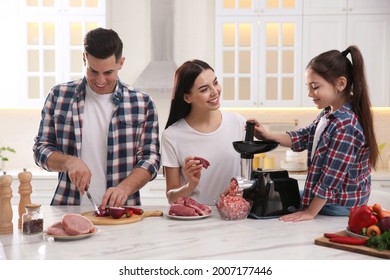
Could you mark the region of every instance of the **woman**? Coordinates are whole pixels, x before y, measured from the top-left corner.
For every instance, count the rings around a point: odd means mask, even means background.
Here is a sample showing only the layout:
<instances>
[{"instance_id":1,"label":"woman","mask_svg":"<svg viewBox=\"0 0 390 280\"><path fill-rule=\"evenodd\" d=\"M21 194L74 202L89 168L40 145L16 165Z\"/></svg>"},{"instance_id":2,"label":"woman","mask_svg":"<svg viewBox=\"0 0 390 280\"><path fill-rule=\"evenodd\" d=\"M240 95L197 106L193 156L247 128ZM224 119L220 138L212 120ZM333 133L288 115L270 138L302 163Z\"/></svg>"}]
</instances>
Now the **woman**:
<instances>
[{"instance_id":1,"label":"woman","mask_svg":"<svg viewBox=\"0 0 390 280\"><path fill-rule=\"evenodd\" d=\"M162 164L166 180L166 192L169 203L173 204L179 197L191 197L203 204L211 205L227 187L232 177L240 174L240 154L235 151L232 144L233 141L243 140L245 136L245 120L243 116L230 112L221 112L220 105L221 87L218 82L213 69L205 62L198 60L193 60L186 62L178 68L175 74L175 80L169 117L165 129L162 134ZM206 159L210 163L210 167L204 168L201 160L194 158L199 157Z\"/></svg>"},{"instance_id":2,"label":"woman","mask_svg":"<svg viewBox=\"0 0 390 280\"><path fill-rule=\"evenodd\" d=\"M326 215L347 216L351 207L367 204L371 188L371 167L375 167L379 153L374 130L368 89L364 69L364 61L361 53L356 46L351 46L342 52L335 50L325 52L312 59L306 67L305 76L308 94L313 100L318 109L323 109L315 121L307 127L284 134L272 134L268 132L257 122L255 129L255 138L277 141L283 146L290 147L294 151L308 150L308 165L309 169L302 198L302 211L282 216L281 220L294 222L304 220L314 219L318 213ZM348 60L347 54L351 54L352 61Z\"/></svg>"}]
</instances>

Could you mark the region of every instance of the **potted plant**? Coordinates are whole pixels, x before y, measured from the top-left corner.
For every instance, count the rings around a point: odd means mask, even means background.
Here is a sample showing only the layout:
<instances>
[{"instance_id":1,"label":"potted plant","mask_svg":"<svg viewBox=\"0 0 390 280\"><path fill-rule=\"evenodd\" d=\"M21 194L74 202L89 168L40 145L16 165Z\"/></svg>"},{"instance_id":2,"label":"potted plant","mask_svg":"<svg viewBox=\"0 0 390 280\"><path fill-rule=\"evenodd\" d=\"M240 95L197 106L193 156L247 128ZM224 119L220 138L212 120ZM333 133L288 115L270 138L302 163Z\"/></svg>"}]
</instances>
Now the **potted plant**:
<instances>
[{"instance_id":1,"label":"potted plant","mask_svg":"<svg viewBox=\"0 0 390 280\"><path fill-rule=\"evenodd\" d=\"M5 160L6 161L9 161L9 158L3 155L3 152L9 152L13 153L17 152L12 148L7 146L8 147L4 146L1 146L0 149L0 171L4 165Z\"/></svg>"}]
</instances>

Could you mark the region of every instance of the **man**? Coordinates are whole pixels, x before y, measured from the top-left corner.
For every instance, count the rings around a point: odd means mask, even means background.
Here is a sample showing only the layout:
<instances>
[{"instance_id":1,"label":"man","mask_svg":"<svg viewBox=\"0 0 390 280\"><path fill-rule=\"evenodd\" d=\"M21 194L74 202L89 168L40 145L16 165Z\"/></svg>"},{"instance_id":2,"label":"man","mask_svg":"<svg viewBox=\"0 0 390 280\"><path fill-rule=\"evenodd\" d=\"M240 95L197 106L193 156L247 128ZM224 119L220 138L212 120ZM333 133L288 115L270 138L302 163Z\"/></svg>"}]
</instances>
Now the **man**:
<instances>
[{"instance_id":1,"label":"man","mask_svg":"<svg viewBox=\"0 0 390 280\"><path fill-rule=\"evenodd\" d=\"M106 206L141 205L139 190L157 175L160 165L158 116L155 105L149 96L133 89L122 83L118 77L118 72L123 66L125 59L122 55L123 44L117 33L109 29L97 28L87 33L84 39L84 48L83 59L86 72L83 79L58 85L52 88L47 97L42 112L42 117L33 148L35 163L48 171L59 171L58 184L50 205L85 205L89 202L84 195L87 188L103 210Z\"/></svg>"}]
</instances>

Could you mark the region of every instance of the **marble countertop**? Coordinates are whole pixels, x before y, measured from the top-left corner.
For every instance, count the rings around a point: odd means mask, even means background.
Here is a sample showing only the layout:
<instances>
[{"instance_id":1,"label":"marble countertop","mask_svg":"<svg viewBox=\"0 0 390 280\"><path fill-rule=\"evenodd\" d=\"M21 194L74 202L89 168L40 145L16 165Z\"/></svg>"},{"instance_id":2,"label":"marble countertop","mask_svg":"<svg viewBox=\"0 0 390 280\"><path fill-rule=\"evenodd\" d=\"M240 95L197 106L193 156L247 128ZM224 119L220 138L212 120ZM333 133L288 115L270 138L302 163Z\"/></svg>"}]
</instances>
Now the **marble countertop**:
<instances>
[{"instance_id":1,"label":"marble countertop","mask_svg":"<svg viewBox=\"0 0 390 280\"><path fill-rule=\"evenodd\" d=\"M195 220L177 220L166 216L167 206L157 207L147 206L144 210L160 210L164 212L163 217L148 217L141 221L132 224L120 225L98 226L98 231L92 236L84 239L68 241L57 241L42 235L23 235L17 228L18 213L15 205L13 211L14 234L0 235L0 260L99 260L110 259L127 260L131 259L138 260L242 260L338 260L379 259L374 257L321 246L314 244L314 240L327 232L335 232L345 229L347 222L347 217L333 217L319 216L314 220L295 223L285 223L276 219L228 221L222 220L214 207L212 216L203 219ZM60 219L64 213L81 213L92 209L83 209L79 206L42 206L42 212L44 216L44 229Z\"/></svg>"}]
</instances>

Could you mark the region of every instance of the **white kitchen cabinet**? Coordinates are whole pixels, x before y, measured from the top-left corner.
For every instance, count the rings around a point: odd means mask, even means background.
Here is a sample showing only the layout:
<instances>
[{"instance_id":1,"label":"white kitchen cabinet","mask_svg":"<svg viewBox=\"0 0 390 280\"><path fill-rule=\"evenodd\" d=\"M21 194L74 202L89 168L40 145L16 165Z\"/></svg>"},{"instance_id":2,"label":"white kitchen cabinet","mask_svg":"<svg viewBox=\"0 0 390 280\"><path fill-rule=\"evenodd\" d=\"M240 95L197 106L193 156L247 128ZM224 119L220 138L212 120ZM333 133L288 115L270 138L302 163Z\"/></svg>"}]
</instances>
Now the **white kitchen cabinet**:
<instances>
[{"instance_id":1,"label":"white kitchen cabinet","mask_svg":"<svg viewBox=\"0 0 390 280\"><path fill-rule=\"evenodd\" d=\"M166 195L166 186L165 179L162 174L158 174L156 178L152 181L148 183L142 188L140 192L142 205L149 206L156 206L169 205Z\"/></svg>"},{"instance_id":2,"label":"white kitchen cabinet","mask_svg":"<svg viewBox=\"0 0 390 280\"><path fill-rule=\"evenodd\" d=\"M390 1L379 1L381 0L367 1L358 0L352 1L341 1L335 0L331 1L309 0L304 2L303 29L303 40L302 67L303 71L310 59L323 52L328 50L335 49L342 51L350 45L357 45L361 51L365 61L366 72L372 105L378 107L390 105L390 84L389 80L390 72L390 65L386 62L390 60ZM312 106L311 98L302 98L302 106ZM306 93L306 87L303 82L302 87L302 93Z\"/></svg>"},{"instance_id":3,"label":"white kitchen cabinet","mask_svg":"<svg viewBox=\"0 0 390 280\"><path fill-rule=\"evenodd\" d=\"M102 0L91 1L87 0L72 1L64 0L54 1L3 1L1 10L6 12L0 16L0 23L6 29L11 30L12 34L2 34L11 42L16 42L8 47L2 49L4 53L9 53L12 61L18 68L14 71L6 70L11 73L16 72L18 78L15 84L17 94L10 94L6 91L0 92L0 107L41 107L49 91L55 84L81 78L83 74L83 63L82 59L83 47L83 38L86 32L92 29L106 24L106 1ZM6 57L3 65L8 65ZM13 2L13 6L4 3Z\"/></svg>"},{"instance_id":4,"label":"white kitchen cabinet","mask_svg":"<svg viewBox=\"0 0 390 280\"><path fill-rule=\"evenodd\" d=\"M222 105L226 107L281 106L300 106L301 102L300 97L301 79L295 78L295 73L301 70L301 47L302 14L301 1L260 1L216 0L216 21L215 32L216 58L215 69L223 90Z\"/></svg>"},{"instance_id":5,"label":"white kitchen cabinet","mask_svg":"<svg viewBox=\"0 0 390 280\"><path fill-rule=\"evenodd\" d=\"M377 107L390 106L390 64L386 63L390 60L390 1L384 0L304 0L289 1L275 0L249 0L245 1L233 0L216 0L216 14L215 69L223 88L222 105L226 107L270 107L313 106L311 99L307 97L307 91L304 82L304 70L310 59L323 52L333 49L343 51L348 45L357 45L361 50L365 60L366 72L372 105Z\"/></svg>"},{"instance_id":6,"label":"white kitchen cabinet","mask_svg":"<svg viewBox=\"0 0 390 280\"><path fill-rule=\"evenodd\" d=\"M389 195L390 193L390 178L381 178L383 179L373 179L372 182L372 189L375 190L388 193ZM390 175L388 176L390 177Z\"/></svg>"},{"instance_id":7,"label":"white kitchen cabinet","mask_svg":"<svg viewBox=\"0 0 390 280\"><path fill-rule=\"evenodd\" d=\"M347 13L350 14L382 14L390 9L390 1L386 0L369 0L371 1L363 0L304 0L303 3L303 8L304 14L308 15L311 14L322 15L326 14L330 15L343 14Z\"/></svg>"}]
</instances>

